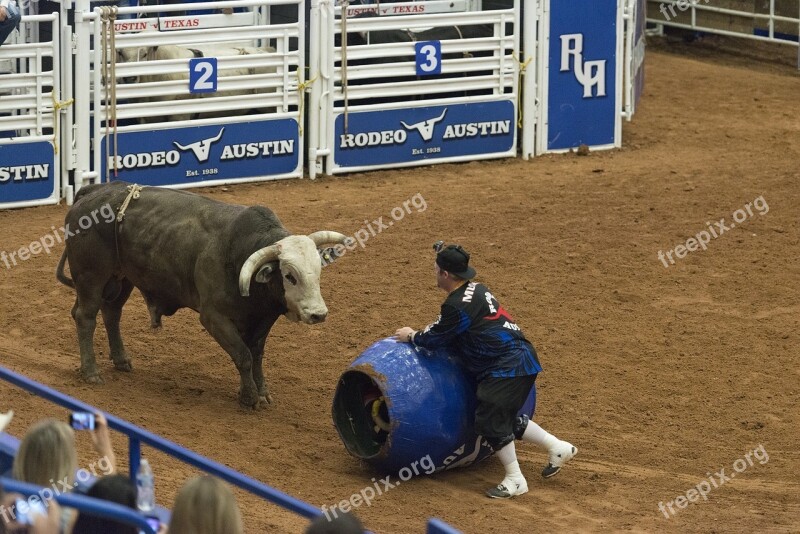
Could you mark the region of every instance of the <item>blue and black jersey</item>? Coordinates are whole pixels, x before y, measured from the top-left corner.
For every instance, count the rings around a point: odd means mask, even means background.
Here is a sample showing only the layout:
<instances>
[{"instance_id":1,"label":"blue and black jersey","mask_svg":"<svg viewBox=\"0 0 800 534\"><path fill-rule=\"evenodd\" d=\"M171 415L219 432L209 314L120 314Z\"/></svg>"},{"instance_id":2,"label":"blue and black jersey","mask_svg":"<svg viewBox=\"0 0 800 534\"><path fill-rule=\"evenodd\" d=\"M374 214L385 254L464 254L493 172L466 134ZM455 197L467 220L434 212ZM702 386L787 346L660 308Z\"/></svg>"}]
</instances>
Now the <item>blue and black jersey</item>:
<instances>
[{"instance_id":1,"label":"blue and black jersey","mask_svg":"<svg viewBox=\"0 0 800 534\"><path fill-rule=\"evenodd\" d=\"M450 293L441 308L441 315L436 321L414 335L412 341L414 345L429 349L448 346L454 349L454 356L458 357L469 372L479 380L489 377L505 378L538 374L542 370L534 347L526 338L511 316L503 309L484 284L468 282Z\"/></svg>"}]
</instances>

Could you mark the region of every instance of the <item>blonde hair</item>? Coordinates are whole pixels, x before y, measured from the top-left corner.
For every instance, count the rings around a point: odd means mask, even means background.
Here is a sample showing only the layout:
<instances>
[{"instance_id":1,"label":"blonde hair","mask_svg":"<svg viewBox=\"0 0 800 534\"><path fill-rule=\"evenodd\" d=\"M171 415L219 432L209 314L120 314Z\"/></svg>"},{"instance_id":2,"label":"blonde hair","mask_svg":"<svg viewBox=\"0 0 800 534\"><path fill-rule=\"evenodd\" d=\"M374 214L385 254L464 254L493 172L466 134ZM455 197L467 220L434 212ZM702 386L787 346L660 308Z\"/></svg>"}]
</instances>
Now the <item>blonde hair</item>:
<instances>
[{"instance_id":1,"label":"blonde hair","mask_svg":"<svg viewBox=\"0 0 800 534\"><path fill-rule=\"evenodd\" d=\"M234 496L228 486L221 481L211 476L201 476L188 481L179 492L176 498L168 530L170 534L243 534L243 529L241 515Z\"/></svg>"},{"instance_id":2,"label":"blonde hair","mask_svg":"<svg viewBox=\"0 0 800 534\"><path fill-rule=\"evenodd\" d=\"M21 442L13 464L13 477L17 480L46 487L66 479L71 488L77 466L77 458L75 446L74 432L67 423L53 419L45 419L33 425L27 432Z\"/></svg>"}]
</instances>

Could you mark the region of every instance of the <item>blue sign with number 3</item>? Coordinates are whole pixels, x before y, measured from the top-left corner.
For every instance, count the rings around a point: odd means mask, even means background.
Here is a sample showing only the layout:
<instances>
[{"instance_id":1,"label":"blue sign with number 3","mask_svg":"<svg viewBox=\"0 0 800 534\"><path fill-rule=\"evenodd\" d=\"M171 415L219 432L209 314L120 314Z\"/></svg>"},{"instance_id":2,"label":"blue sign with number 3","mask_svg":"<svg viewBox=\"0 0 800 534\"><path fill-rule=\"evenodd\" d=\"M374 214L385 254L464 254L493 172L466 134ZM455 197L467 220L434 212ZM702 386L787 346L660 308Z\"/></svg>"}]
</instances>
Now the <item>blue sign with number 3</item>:
<instances>
[{"instance_id":1,"label":"blue sign with number 3","mask_svg":"<svg viewBox=\"0 0 800 534\"><path fill-rule=\"evenodd\" d=\"M440 41L424 41L415 43L416 59L416 71L418 76L436 75L441 74L441 45Z\"/></svg>"},{"instance_id":2,"label":"blue sign with number 3","mask_svg":"<svg viewBox=\"0 0 800 534\"><path fill-rule=\"evenodd\" d=\"M194 58L189 60L189 89L190 93L211 93L217 91L217 58L201 57L203 58Z\"/></svg>"}]
</instances>

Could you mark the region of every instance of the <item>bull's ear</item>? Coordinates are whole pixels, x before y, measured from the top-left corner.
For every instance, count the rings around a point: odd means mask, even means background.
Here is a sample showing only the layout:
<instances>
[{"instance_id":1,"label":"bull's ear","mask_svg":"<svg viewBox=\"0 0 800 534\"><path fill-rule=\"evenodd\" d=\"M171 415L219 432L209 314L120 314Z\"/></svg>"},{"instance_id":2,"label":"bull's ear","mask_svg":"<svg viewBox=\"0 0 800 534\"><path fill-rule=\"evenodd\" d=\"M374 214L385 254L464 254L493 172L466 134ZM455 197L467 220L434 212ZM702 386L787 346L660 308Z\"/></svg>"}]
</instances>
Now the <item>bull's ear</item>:
<instances>
[{"instance_id":1,"label":"bull's ear","mask_svg":"<svg viewBox=\"0 0 800 534\"><path fill-rule=\"evenodd\" d=\"M318 249L321 261L323 267L333 262L341 256L336 251L334 247L328 247L324 248Z\"/></svg>"},{"instance_id":2,"label":"bull's ear","mask_svg":"<svg viewBox=\"0 0 800 534\"><path fill-rule=\"evenodd\" d=\"M259 283L267 283L268 280L271 274L279 268L279 261L274 261L266 264L258 270L255 276L255 281Z\"/></svg>"}]
</instances>

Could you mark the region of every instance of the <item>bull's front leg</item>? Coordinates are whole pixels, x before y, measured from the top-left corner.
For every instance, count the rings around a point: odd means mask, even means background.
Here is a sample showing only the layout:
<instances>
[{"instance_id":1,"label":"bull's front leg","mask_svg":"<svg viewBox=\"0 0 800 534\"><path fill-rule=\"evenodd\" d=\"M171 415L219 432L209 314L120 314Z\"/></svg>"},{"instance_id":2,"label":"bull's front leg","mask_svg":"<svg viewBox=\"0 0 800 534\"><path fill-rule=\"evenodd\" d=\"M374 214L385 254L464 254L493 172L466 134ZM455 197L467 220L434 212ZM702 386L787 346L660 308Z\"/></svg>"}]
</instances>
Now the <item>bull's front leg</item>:
<instances>
[{"instance_id":1,"label":"bull's front leg","mask_svg":"<svg viewBox=\"0 0 800 534\"><path fill-rule=\"evenodd\" d=\"M265 343L267 336L263 335L260 339L256 340L250 347L253 360L253 376L258 392L259 398L259 402L265 405L271 404L273 400L265 381L263 370L263 358Z\"/></svg>"},{"instance_id":2,"label":"bull's front leg","mask_svg":"<svg viewBox=\"0 0 800 534\"><path fill-rule=\"evenodd\" d=\"M244 406L256 409L263 408L258 398L258 390L253 375L253 359L251 351L240 335L234 323L227 318L213 311L209 312L203 311L200 315L201 322L206 329L230 356L239 371L240 379L239 402Z\"/></svg>"},{"instance_id":3,"label":"bull's front leg","mask_svg":"<svg viewBox=\"0 0 800 534\"><path fill-rule=\"evenodd\" d=\"M253 374L259 396L259 402L264 406L273 401L264 377L263 366L263 360L266 340L272 327L280 316L280 314L272 316L268 316L253 327L248 330L246 337L247 342L252 354L253 360Z\"/></svg>"}]
</instances>

